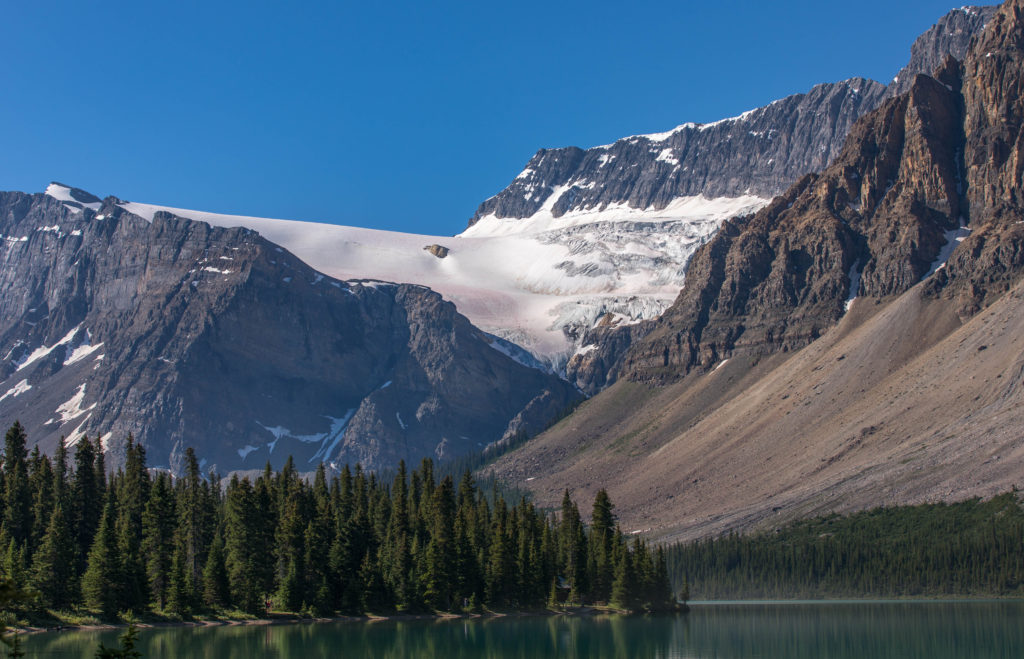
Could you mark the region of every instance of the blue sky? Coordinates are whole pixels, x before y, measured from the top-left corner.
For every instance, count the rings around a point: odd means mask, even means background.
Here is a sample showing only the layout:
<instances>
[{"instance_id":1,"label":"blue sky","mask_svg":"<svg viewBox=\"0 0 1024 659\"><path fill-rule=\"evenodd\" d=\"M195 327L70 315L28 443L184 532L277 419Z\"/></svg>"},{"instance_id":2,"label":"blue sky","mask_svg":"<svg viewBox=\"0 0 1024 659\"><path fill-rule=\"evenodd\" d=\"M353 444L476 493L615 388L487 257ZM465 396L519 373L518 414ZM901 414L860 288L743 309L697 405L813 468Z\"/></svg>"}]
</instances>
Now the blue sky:
<instances>
[{"instance_id":1,"label":"blue sky","mask_svg":"<svg viewBox=\"0 0 1024 659\"><path fill-rule=\"evenodd\" d=\"M0 188L40 192L51 179L124 199L219 212L320 221L442 235L460 232L480 201L504 188L538 148L605 144L630 134L663 131L686 121L710 121L737 114L816 84L860 75L887 82L908 59L911 42L952 7L937 1L787 2L446 2L425 3L143 2L17 2L6 6L0 41L0 144Z\"/></svg>"}]
</instances>

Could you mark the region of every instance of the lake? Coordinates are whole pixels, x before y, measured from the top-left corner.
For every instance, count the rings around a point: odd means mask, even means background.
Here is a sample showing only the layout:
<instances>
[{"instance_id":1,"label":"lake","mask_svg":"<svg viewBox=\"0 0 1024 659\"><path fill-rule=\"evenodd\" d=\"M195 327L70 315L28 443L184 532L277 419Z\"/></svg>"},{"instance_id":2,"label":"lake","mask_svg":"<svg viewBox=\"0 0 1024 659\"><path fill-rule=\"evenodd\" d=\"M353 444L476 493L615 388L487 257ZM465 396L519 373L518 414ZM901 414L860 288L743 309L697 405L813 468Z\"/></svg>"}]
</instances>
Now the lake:
<instances>
[{"instance_id":1,"label":"lake","mask_svg":"<svg viewBox=\"0 0 1024 659\"><path fill-rule=\"evenodd\" d=\"M554 657L630 658L635 657L681 658L840 659L926 658L930 659L1024 657L1024 601L934 601L856 602L695 603L689 615L657 617L570 616L331 623L260 626L173 627L140 630L140 648L146 658L187 657L226 659L260 657L298 658L319 657L361 657L379 659L410 657L516 659ZM82 632L43 633L27 637L24 647L29 657L93 657L98 643L115 644L119 632Z\"/></svg>"}]
</instances>

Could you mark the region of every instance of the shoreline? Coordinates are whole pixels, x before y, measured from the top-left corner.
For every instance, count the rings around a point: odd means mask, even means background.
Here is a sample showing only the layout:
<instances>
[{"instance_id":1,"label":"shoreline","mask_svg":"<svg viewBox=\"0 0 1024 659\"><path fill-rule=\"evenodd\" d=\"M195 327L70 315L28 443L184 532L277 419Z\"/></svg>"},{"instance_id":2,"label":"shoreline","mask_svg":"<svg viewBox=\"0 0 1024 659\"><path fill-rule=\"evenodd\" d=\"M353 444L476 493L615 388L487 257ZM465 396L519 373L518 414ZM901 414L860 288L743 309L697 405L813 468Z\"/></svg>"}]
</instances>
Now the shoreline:
<instances>
[{"instance_id":1,"label":"shoreline","mask_svg":"<svg viewBox=\"0 0 1024 659\"><path fill-rule=\"evenodd\" d=\"M603 615L629 615L628 612L598 607L575 607L563 610L544 609L528 611L489 611L482 613L438 613L338 616L314 617L283 613L269 617L245 619L233 619L211 618L207 619L139 621L134 623L138 629L181 627L262 626L290 625L294 624L369 623L402 621L476 619L497 619L504 618L562 616L577 617ZM121 622L55 626L51 627L34 625L7 628L8 633L23 634L54 634L68 632L125 630L130 623Z\"/></svg>"}]
</instances>

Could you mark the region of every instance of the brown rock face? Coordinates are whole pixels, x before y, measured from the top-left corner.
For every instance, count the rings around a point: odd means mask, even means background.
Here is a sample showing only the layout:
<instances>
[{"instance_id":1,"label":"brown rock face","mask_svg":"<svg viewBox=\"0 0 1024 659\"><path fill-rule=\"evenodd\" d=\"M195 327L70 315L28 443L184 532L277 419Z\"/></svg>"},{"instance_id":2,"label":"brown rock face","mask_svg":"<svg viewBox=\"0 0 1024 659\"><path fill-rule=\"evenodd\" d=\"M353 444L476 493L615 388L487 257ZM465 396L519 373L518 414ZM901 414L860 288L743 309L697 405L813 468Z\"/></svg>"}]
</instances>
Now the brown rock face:
<instances>
[{"instance_id":1,"label":"brown rock face","mask_svg":"<svg viewBox=\"0 0 1024 659\"><path fill-rule=\"evenodd\" d=\"M958 60L963 60L967 54L972 37L978 35L997 10L997 6L964 6L950 11L931 28L917 38L911 48L911 55L907 65L897 75L889 85L886 95L895 96L908 91L918 73L930 73L940 67L947 56L951 55Z\"/></svg>"},{"instance_id":2,"label":"brown rock face","mask_svg":"<svg viewBox=\"0 0 1024 659\"><path fill-rule=\"evenodd\" d=\"M958 189L958 159L963 139L956 63L952 61L938 74L946 82L920 75L908 93L887 102L855 125L840 156L819 176L807 176L753 217L727 222L713 240L696 254L688 270L687 285L676 302L626 357L622 367L632 380L669 381L698 368L707 369L738 351L766 353L796 349L815 339L845 313L845 302L854 295L881 297L902 293L925 277L945 242L944 233L959 226L961 199ZM858 291L851 290L859 278Z\"/></svg>"},{"instance_id":3,"label":"brown rock face","mask_svg":"<svg viewBox=\"0 0 1024 659\"><path fill-rule=\"evenodd\" d=\"M1024 227L1021 218L1024 163L1021 127L1024 123L1024 57L1020 0L1003 4L961 64L949 56L933 77L918 75L907 92L888 101L855 124L839 157L820 175L805 178L755 216L726 223L718 235L695 255L687 273L687 285L676 302L623 359L607 369L607 383L624 372L633 380L658 382L676 379L695 369L707 369L738 351L767 354L801 348L837 322L845 311L845 302L856 295L878 298L901 294L943 265L926 286L930 294L957 297L959 314L971 314L1006 291L1019 277L1024 261ZM599 348L588 359L614 361L614 355ZM938 263L941 255L961 241L946 265Z\"/></svg>"},{"instance_id":4,"label":"brown rock face","mask_svg":"<svg viewBox=\"0 0 1024 659\"><path fill-rule=\"evenodd\" d=\"M525 479L541 504L556 502L567 483L586 493L605 487L617 502L622 527L668 537L702 537L738 528L773 528L791 519L881 505L960 500L1019 488L1024 466L1024 351L1020 341L1024 325L1024 0L1010 0L1000 7L961 64L947 59L933 77L918 76L905 94L891 99L856 124L840 156L820 176L808 176L755 216L730 222L692 259L685 288L673 306L615 367L627 376L582 405L577 414L495 463L495 472L509 479ZM600 346L579 358L600 359Z\"/></svg>"},{"instance_id":5,"label":"brown rock face","mask_svg":"<svg viewBox=\"0 0 1024 659\"><path fill-rule=\"evenodd\" d=\"M969 219L970 234L953 254L948 264L929 284L929 292L955 297L961 314L973 314L1007 290L1020 275L1024 262L1024 161L1023 127L1024 121L1024 25L1021 1L1012 0L1001 7L964 62L963 104L965 109L964 184L966 191L965 214Z\"/></svg>"},{"instance_id":6,"label":"brown rock face","mask_svg":"<svg viewBox=\"0 0 1024 659\"><path fill-rule=\"evenodd\" d=\"M850 121L890 100L872 121L826 127L782 120L778 114L790 99L768 106L769 112L754 112L745 120L769 121L774 127L751 128L754 134L785 134L781 152L763 151L763 145L734 134L714 133L744 125L727 122L699 132L705 143L687 148L688 155L699 162L685 164L690 175L700 172L698 188L672 189L671 194L736 194L744 190L777 195L793 182L832 163L843 163L849 171L828 170L813 185L813 190L794 207L771 210L777 220L782 211L804 214L804 227L790 241L826 239L831 255L807 252L799 244L790 245L771 278L754 294L777 295L788 290L793 295L802 295L800 279L822 273L822 258L835 258L831 287L851 273L838 269L851 252L858 269L861 294L886 295L905 290L930 269L934 255L946 241L945 231L957 228L964 188L962 102L956 92L960 84L956 65L946 58L964 59L972 38L980 34L995 12L996 7L963 7L951 11L912 44L910 61L881 95L869 94L871 100L857 105ZM730 330L700 348L697 334L660 347L663 365L678 364L672 353L685 349L688 363L713 362L736 331L745 331L747 342L767 342L769 350L799 347L837 319L835 308L794 310L794 318L764 318L768 306L796 304L765 299L753 301L754 327L766 323L759 339L750 324ZM566 368L567 378L588 395L596 393L620 377L625 351L659 326L646 322L621 328L598 327L587 330L581 344L585 347L570 359ZM750 294L747 278L760 270L770 273L775 257L757 251L777 249L763 234L760 242L747 235L737 243L743 258L731 257L734 268L744 260L751 271L728 284L736 287L735 296L720 314L745 313L743 298ZM515 213L501 203L522 204L524 179L519 179L504 193L488 201L481 211ZM698 259L689 265L688 283L703 289L698 298L707 298L714 280L692 282L695 274L710 272ZM643 168L643 153L634 148L617 161L633 176ZM622 190L604 182L587 190L610 202ZM827 239L827 225L837 218L853 230ZM723 139L735 159L724 164L712 153ZM919 73L936 74L947 90L917 80ZM528 165L533 177L550 177L552 163L545 159L545 169ZM815 98L814 92L804 99L801 114L822 113L808 104ZM585 169L589 152L565 165ZM729 232L748 225L748 219L737 219ZM829 292L808 289L808 300ZM717 250L737 236L725 234ZM602 152L593 156L603 163L611 156ZM817 131L826 131L829 140L827 148ZM806 158L808 144L812 144L815 158ZM823 323L806 316L821 312ZM704 172L706 167L721 167L716 173ZM899 102L892 99L902 94L912 94ZM839 242L846 252L836 258ZM709 306L727 301L707 299ZM714 327L698 334L715 335ZM658 356L647 356L652 368ZM703 322L696 310L693 322ZM832 99L825 106L841 107ZM534 188L548 190L534 180ZM727 179L733 187L720 186Z\"/></svg>"},{"instance_id":7,"label":"brown rock face","mask_svg":"<svg viewBox=\"0 0 1024 659\"><path fill-rule=\"evenodd\" d=\"M423 247L424 250L429 252L433 255L437 257L442 259L448 256L449 248L441 245L433 244Z\"/></svg>"}]
</instances>

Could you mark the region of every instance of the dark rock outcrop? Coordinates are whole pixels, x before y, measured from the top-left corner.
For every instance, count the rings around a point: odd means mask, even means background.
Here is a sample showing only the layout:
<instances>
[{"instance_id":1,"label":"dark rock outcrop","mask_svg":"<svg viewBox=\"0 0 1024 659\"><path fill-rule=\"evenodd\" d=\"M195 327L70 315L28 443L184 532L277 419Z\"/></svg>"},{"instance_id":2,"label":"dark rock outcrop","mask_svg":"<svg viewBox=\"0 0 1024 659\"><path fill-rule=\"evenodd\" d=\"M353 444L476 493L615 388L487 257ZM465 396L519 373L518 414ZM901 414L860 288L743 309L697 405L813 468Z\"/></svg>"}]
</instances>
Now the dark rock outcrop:
<instances>
[{"instance_id":1,"label":"dark rock outcrop","mask_svg":"<svg viewBox=\"0 0 1024 659\"><path fill-rule=\"evenodd\" d=\"M992 19L964 62L963 102L964 108L963 184L966 194L964 209L969 235L962 236L962 243L952 254L947 265L929 283L929 292L957 299L959 312L964 315L972 314L1006 291L1020 276L1024 261L1024 103L1024 5L1017 0L1004 4Z\"/></svg>"},{"instance_id":2,"label":"dark rock outcrop","mask_svg":"<svg viewBox=\"0 0 1024 659\"><path fill-rule=\"evenodd\" d=\"M432 244L422 248L426 251L437 257L442 259L446 257L449 253L449 248L441 245L436 244Z\"/></svg>"},{"instance_id":3,"label":"dark rock outcrop","mask_svg":"<svg viewBox=\"0 0 1024 659\"><path fill-rule=\"evenodd\" d=\"M1014 0L1001 7L962 65L950 56L933 78L919 74L908 92L891 100L856 124L840 157L819 176L808 176L751 219L726 223L713 240L696 254L688 271L686 289L645 338L634 345L620 367L634 381L661 382L678 378L695 369L706 369L737 352L765 354L801 348L837 322L853 295L878 298L901 294L939 268L927 287L931 293L960 296L960 313L970 313L1003 292L1020 277L1024 265L1022 215L1022 85L1024 81L1024 24L1021 20L1021 0ZM966 236L947 265L941 252Z\"/></svg>"},{"instance_id":4,"label":"dark rock outcrop","mask_svg":"<svg viewBox=\"0 0 1024 659\"><path fill-rule=\"evenodd\" d=\"M917 74L935 72L948 54L962 61L972 37L978 34L995 12L995 7L965 7L949 12L912 44L910 61L888 86L862 78L818 85L805 94L795 94L734 118L707 124L685 124L665 134L627 137L609 145L584 150L577 147L539 150L509 187L482 203L469 222L470 227L484 216L494 215L499 218L524 218L532 215L548 202L555 217L573 210L602 208L610 204L627 204L631 207L662 209L674 199L687 196L730 197L753 195L769 198L781 193L805 174L819 172L839 155L851 126L860 117L876 108L883 100L909 91ZM552 204L550 195L558 194Z\"/></svg>"},{"instance_id":5,"label":"dark rock outcrop","mask_svg":"<svg viewBox=\"0 0 1024 659\"><path fill-rule=\"evenodd\" d=\"M858 77L844 82L818 85L805 94L793 95L735 118L709 124L687 124L663 135L627 137L607 146L584 150L574 147L538 151L524 170L505 190L481 204L469 225L490 214L501 218L530 216L541 208L557 188L559 195L551 209L556 218L571 210L597 208L612 204L627 204L633 208L663 208L676 198L703 194L708 197L752 195L771 197L804 173L821 170L838 151L849 128L858 117L877 106L885 92L885 85Z\"/></svg>"},{"instance_id":6,"label":"dark rock outcrop","mask_svg":"<svg viewBox=\"0 0 1024 659\"><path fill-rule=\"evenodd\" d=\"M279 465L290 454L309 468L319 460L379 467L432 455L447 458L478 449L526 425L544 427L551 404L567 406L578 396L567 382L513 360L434 292L421 286L368 282L339 282L317 273L283 249L247 229L224 229L158 212L152 224L123 210L109 197L97 213L42 195L0 194L0 426L21 419L32 440L51 452L62 434L75 442L83 431L119 443L131 432L147 447L151 464L174 468L189 445L211 466L224 470L260 468L268 460Z\"/></svg>"},{"instance_id":7,"label":"dark rock outcrop","mask_svg":"<svg viewBox=\"0 0 1024 659\"><path fill-rule=\"evenodd\" d=\"M846 237L860 246L844 246L848 254L834 262L833 282L850 277L846 257L853 253L861 292L880 295L896 293L915 283L929 269L932 259L958 225L965 185L962 181L964 128L949 124L959 122L959 94L943 99L943 91L925 82L914 99L877 109L890 117L872 125L857 124L845 148L859 151L837 155L851 169L849 175L860 175L859 168L867 167L869 176L860 189L845 189L845 200L820 198L818 209L805 211L854 223L862 233ZM952 11L913 43L910 61L879 98L859 108L867 112L883 98L892 98L910 90L920 74L943 69L943 84L959 90L959 75L945 58L964 59L972 38L979 35L995 13L996 7L966 7ZM650 321L627 327L592 328L582 339L583 349L571 358L565 369L570 380L588 394L596 393L619 377L623 357L629 347L659 327L658 322ZM835 303L830 309L807 309L805 314L823 313L823 323L789 320L771 323L769 342L786 349L800 345L834 322L843 309ZM707 287L708 265L695 260L688 265L687 285ZM704 259L728 246L731 234L749 221L738 217L724 231L720 244L708 247ZM850 219L850 213L873 216L879 209L878 228L872 229ZM802 272L808 260L800 249L793 249L792 261L784 267ZM900 176L905 177L899 187L919 191L919 198L891 192ZM904 151L904 133L908 128L920 137ZM776 180L784 183L816 170L808 168ZM823 230L809 217L803 232ZM966 294L963 307L977 306L974 294ZM739 287L737 295L746 295L744 282L729 282ZM916 173L900 168L903 161L918 169ZM1000 257L992 256L990 265L999 270ZM753 258L755 245L747 245L743 249ZM779 214L777 203L763 212ZM718 352L707 352L702 359L713 360ZM875 207L886 196L888 209ZM839 181L845 174L823 174ZM786 205L792 201L792 191L786 193ZM874 258L870 258L864 248L873 249ZM820 295L819 291L807 293L812 299ZM770 268L770 261L760 264L761 269ZM780 282L779 286L792 286L794 282ZM683 346L663 347L671 352ZM839 243L832 241L833 256ZM955 269L939 274L947 277Z\"/></svg>"},{"instance_id":8,"label":"dark rock outcrop","mask_svg":"<svg viewBox=\"0 0 1024 659\"><path fill-rule=\"evenodd\" d=\"M911 56L906 66L897 74L889 85L886 96L896 96L909 90L917 74L922 73L930 74L941 66L948 54L961 61L966 57L971 39L980 33L997 10L997 6L965 6L951 11L940 19L934 26L917 38L911 48Z\"/></svg>"}]
</instances>

